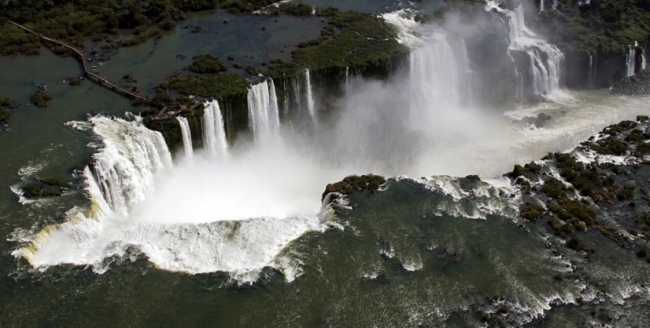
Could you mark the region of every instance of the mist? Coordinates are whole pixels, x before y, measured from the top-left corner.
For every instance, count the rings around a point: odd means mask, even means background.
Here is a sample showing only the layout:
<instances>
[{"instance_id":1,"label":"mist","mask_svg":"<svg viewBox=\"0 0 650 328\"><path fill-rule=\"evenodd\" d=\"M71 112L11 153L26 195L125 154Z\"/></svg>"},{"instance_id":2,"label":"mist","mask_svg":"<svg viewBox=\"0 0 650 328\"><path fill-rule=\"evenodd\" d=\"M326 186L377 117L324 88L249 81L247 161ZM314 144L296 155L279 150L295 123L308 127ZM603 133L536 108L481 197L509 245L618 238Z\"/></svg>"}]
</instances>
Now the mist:
<instances>
[{"instance_id":1,"label":"mist","mask_svg":"<svg viewBox=\"0 0 650 328\"><path fill-rule=\"evenodd\" d=\"M106 257L124 254L129 247L137 247L162 269L195 273L224 271L254 279L265 266L280 266L276 256L293 240L306 232L325 229L328 223L318 216L322 209L321 196L326 186L349 175L373 173L389 177L405 175L415 177L438 175L462 176L476 174L485 179L498 178L515 165L537 159L549 151L567 150L605 125L634 114L626 108L647 108L634 100L609 98L596 94L573 94L562 102L547 101L524 106L512 101L500 108L482 97L481 90L490 89L491 79L478 78L474 52L481 47L463 39L461 35L473 33L455 15L440 25L421 26L398 12L386 17L399 29L401 40L412 47L408 66L385 81L351 78L343 96L335 100L335 110L324 116L318 110L321 99L309 89L310 100L299 109L314 119L280 122L278 105L272 80L252 87L249 96L251 132L230 145L225 144L222 116L208 113L205 141L208 149L188 149L192 144L187 140L171 165L160 161L169 150L160 147L162 137L133 122L97 118L93 120L94 132L104 139L105 146L97 159L106 157L105 166L95 166L95 173L86 176L91 201L106 211L82 214L37 238L31 247L18 252L38 268L67 263L95 265L100 272ZM502 75L504 80L512 77L511 85L520 85L512 58L504 52L495 66L512 68ZM554 119L544 128L531 127L518 120L539 113L550 113ZM534 88L556 84L541 79ZM490 26L486 21L477 23L472 29ZM206 105L218 111L218 102ZM127 200L121 204L114 201L121 197ZM141 145L137 140L151 140ZM549 95L557 90L545 90Z\"/></svg>"}]
</instances>

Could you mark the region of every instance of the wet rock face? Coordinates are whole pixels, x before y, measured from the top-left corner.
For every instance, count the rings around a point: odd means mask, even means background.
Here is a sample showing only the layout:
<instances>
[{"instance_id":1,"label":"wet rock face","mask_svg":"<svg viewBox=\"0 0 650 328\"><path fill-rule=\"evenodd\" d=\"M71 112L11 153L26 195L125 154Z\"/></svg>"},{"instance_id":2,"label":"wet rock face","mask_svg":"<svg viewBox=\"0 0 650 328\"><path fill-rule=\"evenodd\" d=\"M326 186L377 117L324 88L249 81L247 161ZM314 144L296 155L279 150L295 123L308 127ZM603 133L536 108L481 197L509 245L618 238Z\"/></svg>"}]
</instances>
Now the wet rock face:
<instances>
[{"instance_id":1,"label":"wet rock face","mask_svg":"<svg viewBox=\"0 0 650 328\"><path fill-rule=\"evenodd\" d=\"M645 96L650 95L650 73L647 69L639 72L637 75L625 78L617 82L612 85L612 93L619 95L641 96Z\"/></svg>"}]
</instances>

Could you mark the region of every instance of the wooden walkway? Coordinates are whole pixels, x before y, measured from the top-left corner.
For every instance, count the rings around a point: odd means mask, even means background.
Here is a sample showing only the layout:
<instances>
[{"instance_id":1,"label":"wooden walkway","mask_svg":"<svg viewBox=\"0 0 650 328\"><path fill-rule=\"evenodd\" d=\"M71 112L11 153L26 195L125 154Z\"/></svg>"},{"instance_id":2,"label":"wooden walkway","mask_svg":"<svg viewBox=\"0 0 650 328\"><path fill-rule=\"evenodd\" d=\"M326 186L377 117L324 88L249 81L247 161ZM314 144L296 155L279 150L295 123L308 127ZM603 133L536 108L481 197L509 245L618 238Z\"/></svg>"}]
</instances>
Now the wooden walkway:
<instances>
[{"instance_id":1,"label":"wooden walkway","mask_svg":"<svg viewBox=\"0 0 650 328\"><path fill-rule=\"evenodd\" d=\"M151 102L148 98L143 97L135 93L125 89L108 80L108 79L97 74L88 69L86 58L82 51L64 42L43 35L15 22L8 20L9 23L28 32L38 36L42 39L62 46L72 51L76 54L82 65L86 77L108 87L112 90L121 94L130 99L137 99L148 103ZM160 112L164 113L164 110Z\"/></svg>"}]
</instances>

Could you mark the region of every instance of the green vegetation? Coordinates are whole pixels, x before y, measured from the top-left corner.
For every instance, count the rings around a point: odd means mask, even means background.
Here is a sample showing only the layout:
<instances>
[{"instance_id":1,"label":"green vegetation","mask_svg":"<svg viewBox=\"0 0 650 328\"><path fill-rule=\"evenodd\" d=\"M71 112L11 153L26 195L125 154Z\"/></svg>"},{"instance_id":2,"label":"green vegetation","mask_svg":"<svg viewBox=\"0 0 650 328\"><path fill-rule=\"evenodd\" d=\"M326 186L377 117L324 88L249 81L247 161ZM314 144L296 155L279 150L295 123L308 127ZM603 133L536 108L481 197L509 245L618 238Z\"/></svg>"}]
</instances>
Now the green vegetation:
<instances>
[{"instance_id":1,"label":"green vegetation","mask_svg":"<svg viewBox=\"0 0 650 328\"><path fill-rule=\"evenodd\" d=\"M275 0L226 0L222 3L221 7L229 12L233 14L244 13L250 13L254 11L270 5L276 2Z\"/></svg>"},{"instance_id":2,"label":"green vegetation","mask_svg":"<svg viewBox=\"0 0 650 328\"><path fill-rule=\"evenodd\" d=\"M50 37L63 40L79 47L87 40L99 41L103 40L107 42L107 47L116 47L133 45L155 36L161 36L162 32L171 30L176 26L176 22L184 18L185 12L213 9L217 7L217 0L154 0L145 2L136 0L86 0L82 1L70 0L53 1L47 0L9 0L0 3L0 21L13 20L38 32L46 33ZM0 47L3 55L19 54L38 54L40 46L38 37L31 35L13 26L5 26L0 31Z\"/></svg>"},{"instance_id":3,"label":"green vegetation","mask_svg":"<svg viewBox=\"0 0 650 328\"><path fill-rule=\"evenodd\" d=\"M48 107L52 99L51 95L43 91L39 90L31 96L31 100L34 105L38 107L43 108Z\"/></svg>"},{"instance_id":4,"label":"green vegetation","mask_svg":"<svg viewBox=\"0 0 650 328\"><path fill-rule=\"evenodd\" d=\"M323 44L317 47L307 47L298 49L292 54L295 61L300 64L311 69L354 66L359 67L364 67L371 64L378 65L389 65L393 56L409 51L396 40L396 32L382 19L370 14L359 13L350 11L345 12L329 8L317 11L318 16L329 18L329 30L341 31L333 36L323 36L317 40Z\"/></svg>"},{"instance_id":5,"label":"green vegetation","mask_svg":"<svg viewBox=\"0 0 650 328\"><path fill-rule=\"evenodd\" d=\"M246 95L248 91L248 82L242 77L238 75L224 73L205 77L201 77L189 75L175 74L171 76L166 84L162 84L157 87L157 92L169 91L173 90L178 92L183 95L189 96L191 95L208 98L223 99L227 97L234 96Z\"/></svg>"},{"instance_id":6,"label":"green vegetation","mask_svg":"<svg viewBox=\"0 0 650 328\"><path fill-rule=\"evenodd\" d=\"M189 67L190 72L205 74L214 74L227 71L226 66L222 63L220 59L210 54L206 54L193 57L193 63Z\"/></svg>"},{"instance_id":7,"label":"green vegetation","mask_svg":"<svg viewBox=\"0 0 650 328\"><path fill-rule=\"evenodd\" d=\"M557 10L547 10L540 14L537 28L547 30L549 41L565 50L577 52L591 52L598 51L602 53L610 53L626 51L635 41L642 42L650 35L650 12L648 0L607 0L593 1L589 4L578 5L576 1L560 1Z\"/></svg>"},{"instance_id":8,"label":"green vegetation","mask_svg":"<svg viewBox=\"0 0 650 328\"><path fill-rule=\"evenodd\" d=\"M545 211L544 207L538 205L527 203L520 208L520 216L525 219L529 221L534 222L538 221L543 216Z\"/></svg>"},{"instance_id":9,"label":"green vegetation","mask_svg":"<svg viewBox=\"0 0 650 328\"><path fill-rule=\"evenodd\" d=\"M297 74L306 67L315 70L344 69L348 67L354 67L359 71L374 75L384 76L391 71L393 60L397 57L408 52L407 48L397 42L396 33L384 20L373 15L349 11L341 11L335 8L317 9L317 16L328 19L328 24L322 30L319 38L301 43L292 53L293 63L272 62L266 74L276 79L284 76Z\"/></svg>"}]
</instances>

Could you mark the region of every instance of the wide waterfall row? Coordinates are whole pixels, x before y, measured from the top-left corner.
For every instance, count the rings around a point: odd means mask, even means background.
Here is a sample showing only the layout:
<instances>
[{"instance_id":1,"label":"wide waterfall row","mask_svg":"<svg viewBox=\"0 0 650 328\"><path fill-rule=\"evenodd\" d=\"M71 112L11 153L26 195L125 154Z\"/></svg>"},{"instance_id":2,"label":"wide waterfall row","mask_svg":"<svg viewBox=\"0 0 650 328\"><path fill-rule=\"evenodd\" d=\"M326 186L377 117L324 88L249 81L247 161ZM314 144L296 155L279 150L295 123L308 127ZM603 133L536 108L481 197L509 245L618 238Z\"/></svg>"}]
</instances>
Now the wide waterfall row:
<instances>
[{"instance_id":1,"label":"wide waterfall row","mask_svg":"<svg viewBox=\"0 0 650 328\"><path fill-rule=\"evenodd\" d=\"M206 151L212 156L223 158L228 157L228 144L226 136L224 122L220 107L217 100L204 103L205 107L203 119L203 140Z\"/></svg>"},{"instance_id":2,"label":"wide waterfall row","mask_svg":"<svg viewBox=\"0 0 650 328\"><path fill-rule=\"evenodd\" d=\"M426 111L419 114L426 115L429 111L421 104L427 104L435 106L438 115L442 110L454 108L460 101L459 93L460 83L459 67L467 67L468 63L464 61L463 56L456 56L452 48L443 35L436 35L431 39L435 41L426 46L412 50L410 56L410 89L412 93L413 101L412 103L420 109ZM417 113L412 110L412 114Z\"/></svg>"},{"instance_id":3,"label":"wide waterfall row","mask_svg":"<svg viewBox=\"0 0 650 328\"><path fill-rule=\"evenodd\" d=\"M176 118L179 123L181 130L185 156L188 158L193 156L193 148L191 136L191 132L188 120L185 117L180 116L176 117Z\"/></svg>"},{"instance_id":4,"label":"wide waterfall row","mask_svg":"<svg viewBox=\"0 0 650 328\"><path fill-rule=\"evenodd\" d=\"M559 89L560 71L561 66L564 56L560 50L539 37L526 26L523 8L520 4L514 11L501 8L497 2L492 0L488 0L486 10L495 10L505 15L508 19L510 30L510 42L509 51L512 58L515 52L524 53L528 59L528 63L524 63L529 67L530 83L530 87L532 92L537 95L548 94ZM519 90L518 94L524 94L523 90Z\"/></svg>"},{"instance_id":5,"label":"wide waterfall row","mask_svg":"<svg viewBox=\"0 0 650 328\"><path fill-rule=\"evenodd\" d=\"M171 155L161 134L147 129L139 123L103 117L95 117L90 120L94 124L93 132L102 137L104 147L100 152L94 155L91 182L99 187L104 199L100 201L105 201L112 211L126 215L133 206L143 201L154 192L154 177L156 173L167 167L171 166Z\"/></svg>"},{"instance_id":6,"label":"wide waterfall row","mask_svg":"<svg viewBox=\"0 0 650 328\"><path fill-rule=\"evenodd\" d=\"M280 126L278 105L274 82L272 79L267 79L266 81L252 86L248 94L248 98L249 124L253 132L256 143L262 142L267 139L273 138L279 135L279 130Z\"/></svg>"}]
</instances>

